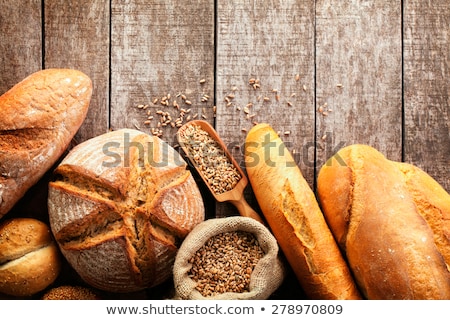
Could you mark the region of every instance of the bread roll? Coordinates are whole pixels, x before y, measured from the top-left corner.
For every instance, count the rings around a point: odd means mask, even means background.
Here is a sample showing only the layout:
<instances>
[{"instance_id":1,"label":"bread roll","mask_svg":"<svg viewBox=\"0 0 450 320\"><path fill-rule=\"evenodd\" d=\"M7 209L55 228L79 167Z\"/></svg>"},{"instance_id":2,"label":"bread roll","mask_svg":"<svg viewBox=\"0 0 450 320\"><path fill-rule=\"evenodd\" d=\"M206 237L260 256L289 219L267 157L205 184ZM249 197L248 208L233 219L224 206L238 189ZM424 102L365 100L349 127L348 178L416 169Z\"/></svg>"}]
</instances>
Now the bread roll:
<instances>
[{"instance_id":1,"label":"bread roll","mask_svg":"<svg viewBox=\"0 0 450 320\"><path fill-rule=\"evenodd\" d=\"M54 282L61 270L61 260L57 246L52 237L49 227L44 223L38 220L30 218L17 218L4 221L0 226L0 292L8 295L21 297L30 296L41 291Z\"/></svg>"},{"instance_id":2,"label":"bread roll","mask_svg":"<svg viewBox=\"0 0 450 320\"><path fill-rule=\"evenodd\" d=\"M95 292L91 289L86 287L65 285L53 288L44 293L41 300L99 300L100 296Z\"/></svg>"},{"instance_id":3,"label":"bread roll","mask_svg":"<svg viewBox=\"0 0 450 320\"><path fill-rule=\"evenodd\" d=\"M433 231L421 215L405 180L405 175L396 164L388 160L379 152L370 146L362 145L352 145L342 149L321 168L318 177L318 194L323 211L338 242L347 257L349 265L364 296L369 299L450 299L450 279L446 264L434 241Z\"/></svg>"},{"instance_id":4,"label":"bread roll","mask_svg":"<svg viewBox=\"0 0 450 320\"><path fill-rule=\"evenodd\" d=\"M160 139L132 129L123 129L104 134L81 143L69 153L55 170L55 179L50 183L48 200L50 223L54 235L66 259L84 280L93 287L112 292L131 292L154 286L168 279L172 274L172 267L177 250L182 240L205 216L202 197L185 161L174 149Z\"/></svg>"},{"instance_id":5,"label":"bread roll","mask_svg":"<svg viewBox=\"0 0 450 320\"><path fill-rule=\"evenodd\" d=\"M249 131L245 144L245 161L248 177L260 208L281 248L301 285L310 299L357 299L361 298L345 261L328 227L314 194L291 155L280 138L268 124L258 124Z\"/></svg>"},{"instance_id":6,"label":"bread roll","mask_svg":"<svg viewBox=\"0 0 450 320\"><path fill-rule=\"evenodd\" d=\"M87 112L92 92L92 83L88 76L78 70L62 69L47 69L32 74L16 85L0 97L0 218L8 212L26 192L33 185L48 171L61 156L84 120Z\"/></svg>"}]
</instances>

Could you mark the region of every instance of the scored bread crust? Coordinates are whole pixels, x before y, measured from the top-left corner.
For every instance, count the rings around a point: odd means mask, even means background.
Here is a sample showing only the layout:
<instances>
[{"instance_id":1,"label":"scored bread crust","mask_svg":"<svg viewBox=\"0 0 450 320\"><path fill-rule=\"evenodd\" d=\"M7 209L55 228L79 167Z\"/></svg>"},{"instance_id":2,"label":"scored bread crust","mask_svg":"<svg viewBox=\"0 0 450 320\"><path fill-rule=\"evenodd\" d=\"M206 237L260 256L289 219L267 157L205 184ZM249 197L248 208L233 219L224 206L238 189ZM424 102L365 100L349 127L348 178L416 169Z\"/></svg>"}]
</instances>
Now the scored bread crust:
<instances>
[{"instance_id":1,"label":"scored bread crust","mask_svg":"<svg viewBox=\"0 0 450 320\"><path fill-rule=\"evenodd\" d=\"M347 265L328 227L314 194L291 155L280 138L268 124L258 124L251 129L247 135L245 149L245 160L247 173L254 193L262 212L304 291L311 299L360 299L361 297Z\"/></svg>"},{"instance_id":2,"label":"scored bread crust","mask_svg":"<svg viewBox=\"0 0 450 320\"><path fill-rule=\"evenodd\" d=\"M8 212L26 192L33 185L50 169L68 147L71 140L85 119L92 94L92 83L89 77L78 70L66 69L45 69L32 74L14 86L0 97L0 218Z\"/></svg>"},{"instance_id":3,"label":"scored bread crust","mask_svg":"<svg viewBox=\"0 0 450 320\"><path fill-rule=\"evenodd\" d=\"M388 160L379 152L370 146L362 145L352 145L342 149L321 168L318 177L318 196L324 213L332 231L342 249L345 253L358 285L366 298L371 299L450 299L450 278L444 259L436 247L432 231L418 211L412 195L406 185L405 176L394 163Z\"/></svg>"},{"instance_id":4,"label":"scored bread crust","mask_svg":"<svg viewBox=\"0 0 450 320\"><path fill-rule=\"evenodd\" d=\"M204 220L204 205L198 188L183 159L173 148L159 138L131 129L120 129L91 139L75 147L55 170L55 181L50 182L49 195L49 213L52 230L64 256L86 282L99 289L116 292L129 292L155 286L168 279L172 272L172 265L180 242L195 225Z\"/></svg>"},{"instance_id":5,"label":"scored bread crust","mask_svg":"<svg viewBox=\"0 0 450 320\"><path fill-rule=\"evenodd\" d=\"M450 271L450 195L437 181L424 171L416 166L408 163L396 162L392 163L397 166L404 175L406 182L406 187L412 196L419 214L425 219L433 231L435 243L443 257Z\"/></svg>"}]
</instances>

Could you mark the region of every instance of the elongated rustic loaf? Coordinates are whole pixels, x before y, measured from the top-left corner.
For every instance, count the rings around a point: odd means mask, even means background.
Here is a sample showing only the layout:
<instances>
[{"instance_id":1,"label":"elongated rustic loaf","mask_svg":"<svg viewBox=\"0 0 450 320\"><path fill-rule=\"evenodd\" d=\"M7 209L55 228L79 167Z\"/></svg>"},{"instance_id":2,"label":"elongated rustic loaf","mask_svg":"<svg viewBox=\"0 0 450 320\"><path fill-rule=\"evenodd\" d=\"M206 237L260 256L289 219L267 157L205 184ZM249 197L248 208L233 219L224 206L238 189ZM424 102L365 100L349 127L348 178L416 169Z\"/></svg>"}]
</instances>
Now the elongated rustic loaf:
<instances>
[{"instance_id":1,"label":"elongated rustic loaf","mask_svg":"<svg viewBox=\"0 0 450 320\"><path fill-rule=\"evenodd\" d=\"M81 143L69 153L55 170L55 181L50 183L48 204L51 228L63 254L71 265L88 284L100 289L115 292L129 292L155 286L168 279L172 274L172 267L178 247L182 240L195 225L204 220L204 206L200 192L184 160L173 148L159 138L131 129L122 129L104 134Z\"/></svg>"},{"instance_id":2,"label":"elongated rustic loaf","mask_svg":"<svg viewBox=\"0 0 450 320\"><path fill-rule=\"evenodd\" d=\"M314 299L357 299L361 298L345 261L328 227L314 194L291 155L280 138L268 124L258 124L251 129L247 135L245 147L245 163L249 179L260 208L289 263L308 297Z\"/></svg>"},{"instance_id":3,"label":"elongated rustic loaf","mask_svg":"<svg viewBox=\"0 0 450 320\"><path fill-rule=\"evenodd\" d=\"M61 156L86 117L92 91L92 84L90 78L80 71L68 69L45 69L32 74L20 82L0 97L0 218L8 212L26 192L33 185L50 169Z\"/></svg>"},{"instance_id":4,"label":"elongated rustic loaf","mask_svg":"<svg viewBox=\"0 0 450 320\"><path fill-rule=\"evenodd\" d=\"M406 182L406 187L412 196L419 214L425 219L433 231L435 243L443 257L450 271L450 196L440 184L424 171L412 164L399 162L393 162L400 170L404 175Z\"/></svg>"},{"instance_id":5,"label":"elongated rustic loaf","mask_svg":"<svg viewBox=\"0 0 450 320\"><path fill-rule=\"evenodd\" d=\"M430 210L429 220L442 227L440 238L447 237L448 213L435 215L431 212L437 208L427 208L427 195L431 190L423 192L428 186L414 187L414 176L408 184L405 174L409 176L411 167L390 161L374 148L364 145L352 145L342 149L327 162L321 169L318 176L318 194L323 211L338 242L347 257L349 265L362 292L368 299L450 299L450 275L443 257L435 244L433 231L419 212ZM419 204L423 205L422 209L418 209Z\"/></svg>"}]
</instances>

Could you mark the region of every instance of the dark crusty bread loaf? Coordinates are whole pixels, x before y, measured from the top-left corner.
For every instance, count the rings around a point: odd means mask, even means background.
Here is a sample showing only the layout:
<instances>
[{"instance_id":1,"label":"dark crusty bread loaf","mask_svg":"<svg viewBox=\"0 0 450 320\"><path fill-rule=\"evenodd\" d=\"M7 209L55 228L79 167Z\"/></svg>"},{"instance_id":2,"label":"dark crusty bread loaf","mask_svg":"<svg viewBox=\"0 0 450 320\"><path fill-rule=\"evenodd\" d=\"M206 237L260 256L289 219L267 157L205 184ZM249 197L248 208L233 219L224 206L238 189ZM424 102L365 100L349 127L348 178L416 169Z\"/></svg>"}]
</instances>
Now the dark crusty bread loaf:
<instances>
[{"instance_id":1,"label":"dark crusty bread loaf","mask_svg":"<svg viewBox=\"0 0 450 320\"><path fill-rule=\"evenodd\" d=\"M0 218L5 215L24 194L33 185L50 169L61 156L84 120L87 112L92 92L92 83L88 76L78 70L64 69L45 69L32 74L20 82L0 97Z\"/></svg>"},{"instance_id":2,"label":"dark crusty bread loaf","mask_svg":"<svg viewBox=\"0 0 450 320\"><path fill-rule=\"evenodd\" d=\"M61 257L57 246L53 239L49 227L44 223L38 220L31 218L16 218L5 220L0 226L0 293L21 297L30 296L43 290L55 281L61 270Z\"/></svg>"},{"instance_id":3,"label":"dark crusty bread loaf","mask_svg":"<svg viewBox=\"0 0 450 320\"><path fill-rule=\"evenodd\" d=\"M261 210L298 280L308 297L314 299L360 299L361 297L347 265L329 229L313 192L304 178L294 159L280 138L268 124L258 124L249 131L245 143L245 160L246 168L251 185Z\"/></svg>"},{"instance_id":4,"label":"dark crusty bread loaf","mask_svg":"<svg viewBox=\"0 0 450 320\"><path fill-rule=\"evenodd\" d=\"M131 129L122 129L104 134L81 143L69 153L55 170L55 181L50 183L48 204L51 228L63 254L72 266L86 282L94 287L111 292L129 292L155 286L171 277L174 258L181 241L195 225L204 220L205 213L202 197L185 161L173 148L159 138Z\"/></svg>"},{"instance_id":5,"label":"dark crusty bread loaf","mask_svg":"<svg viewBox=\"0 0 450 320\"><path fill-rule=\"evenodd\" d=\"M418 209L418 202L431 203L417 198L418 192L423 199L430 192L421 187L415 188L412 180L408 184L405 177L411 168L390 161L374 148L364 145L352 145L342 149L321 168L318 177L318 194L322 208L332 231L342 249L346 254L349 265L362 292L369 299L450 299L450 275L443 257L435 243L433 231L419 212L429 208ZM446 228L447 221L442 220L442 213L431 219L442 221L441 227ZM448 229L442 231L440 238L448 236ZM414 188L417 192L411 192Z\"/></svg>"}]
</instances>

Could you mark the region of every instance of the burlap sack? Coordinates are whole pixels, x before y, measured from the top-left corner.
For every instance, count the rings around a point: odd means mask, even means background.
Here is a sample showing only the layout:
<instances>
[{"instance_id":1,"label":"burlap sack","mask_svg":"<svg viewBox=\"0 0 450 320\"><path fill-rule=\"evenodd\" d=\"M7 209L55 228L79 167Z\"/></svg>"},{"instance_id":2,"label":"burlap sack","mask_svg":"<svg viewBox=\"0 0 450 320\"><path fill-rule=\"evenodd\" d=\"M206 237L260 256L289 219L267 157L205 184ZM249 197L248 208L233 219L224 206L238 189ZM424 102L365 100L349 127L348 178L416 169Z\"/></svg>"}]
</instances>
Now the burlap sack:
<instances>
[{"instance_id":1,"label":"burlap sack","mask_svg":"<svg viewBox=\"0 0 450 320\"><path fill-rule=\"evenodd\" d=\"M279 255L279 249L277 241L268 229L260 223L253 219L239 216L234 217L220 218L207 220L196 226L188 235L183 242L177 254L174 264L173 274L176 293L175 299L196 300L206 299L223 300L234 300L267 299L281 284L285 275L285 269ZM219 234L234 231L243 231L251 233L255 236L264 252L264 256L259 260L251 274L249 288L249 292L237 293L229 292L206 297L196 290L196 283L188 275L191 265L188 261L210 238Z\"/></svg>"}]
</instances>

